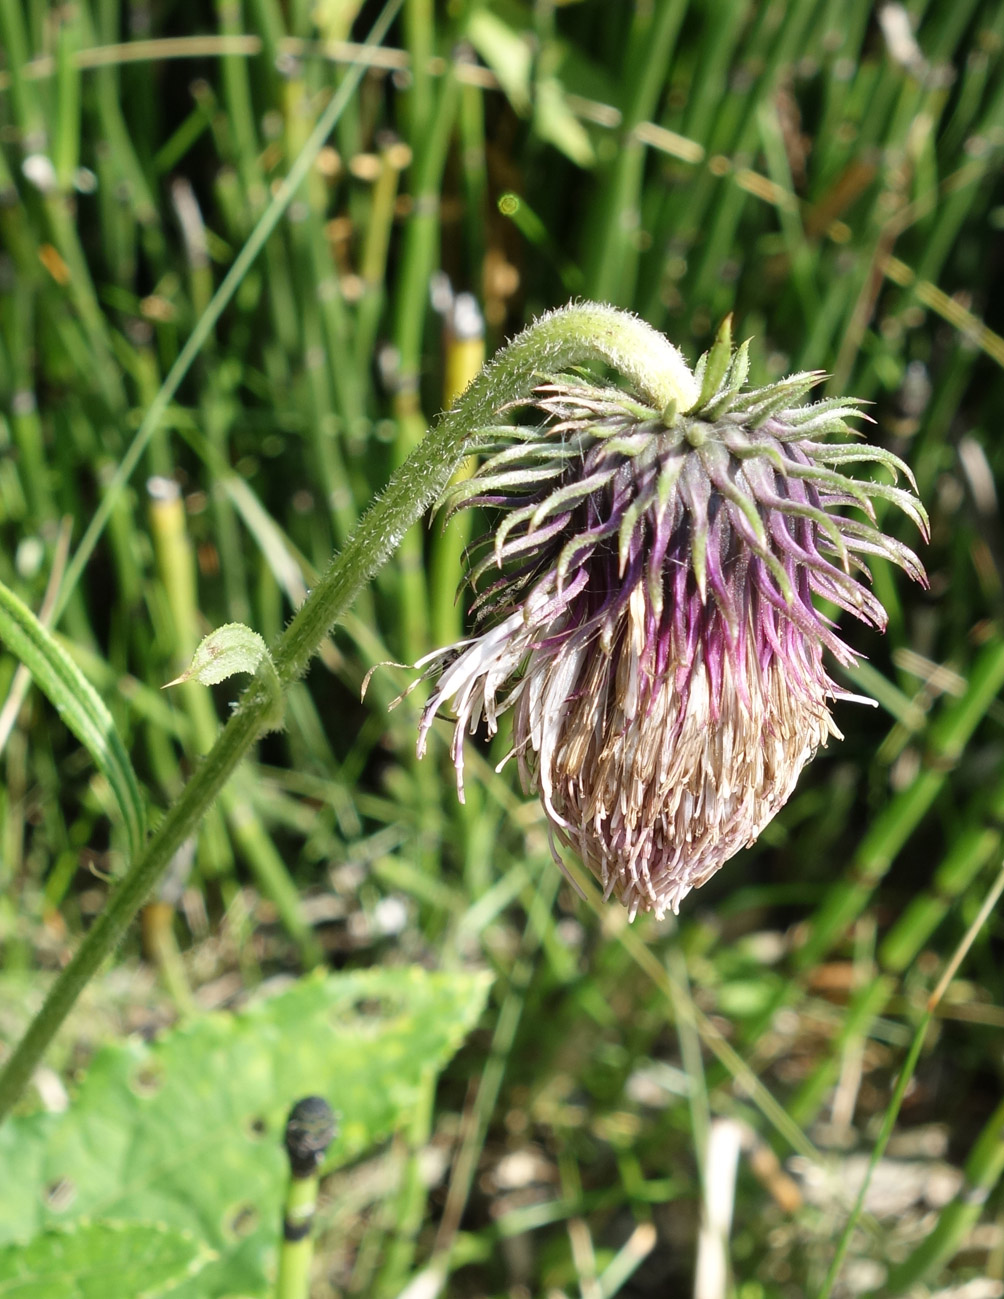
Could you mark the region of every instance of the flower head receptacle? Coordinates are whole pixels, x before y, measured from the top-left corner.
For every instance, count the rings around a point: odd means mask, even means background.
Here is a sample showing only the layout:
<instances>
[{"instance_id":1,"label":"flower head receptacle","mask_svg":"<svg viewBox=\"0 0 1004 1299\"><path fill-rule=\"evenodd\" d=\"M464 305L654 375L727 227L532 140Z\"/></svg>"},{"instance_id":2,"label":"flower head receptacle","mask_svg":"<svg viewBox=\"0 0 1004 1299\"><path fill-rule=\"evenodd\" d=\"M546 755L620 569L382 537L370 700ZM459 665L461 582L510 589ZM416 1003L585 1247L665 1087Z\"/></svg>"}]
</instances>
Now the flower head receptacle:
<instances>
[{"instance_id":1,"label":"flower head receptacle","mask_svg":"<svg viewBox=\"0 0 1004 1299\"><path fill-rule=\"evenodd\" d=\"M879 529L874 502L887 501L907 514L926 537L927 518L908 467L890 451L851 439L860 403L840 398L805 403L820 373L799 373L761 388L748 388L748 344L732 349L728 321L694 370L693 401L658 410L636 394L568 373L548 376L521 410L532 422L516 424L514 409L501 411L476 474L448 489L448 509L478 507L498 513L497 526L470 549L467 580L474 593L472 638L431 654L416 666L435 684L421 718L418 746L421 755L436 713L447 707L455 720L452 751L462 798L464 736L483 720L491 735L504 711L513 711L513 751L525 790L539 793L551 829L631 912L677 910L682 899L755 838L789 798L803 766L836 730L829 703L845 695L825 671L824 650L845 666L856 659L819 601L883 629L886 613L867 585L869 557L883 556L923 583L924 569L912 550ZM870 462L887 471L893 482L852 477L847 468Z\"/></svg>"}]
</instances>

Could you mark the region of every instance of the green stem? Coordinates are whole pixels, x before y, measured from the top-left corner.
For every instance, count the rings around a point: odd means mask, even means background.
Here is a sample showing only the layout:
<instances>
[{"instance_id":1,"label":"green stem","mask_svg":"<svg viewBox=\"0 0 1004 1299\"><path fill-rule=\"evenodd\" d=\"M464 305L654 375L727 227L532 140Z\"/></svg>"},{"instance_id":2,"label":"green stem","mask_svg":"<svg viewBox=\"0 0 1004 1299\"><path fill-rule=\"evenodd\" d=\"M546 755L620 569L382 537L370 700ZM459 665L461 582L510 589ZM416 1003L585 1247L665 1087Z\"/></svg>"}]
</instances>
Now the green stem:
<instances>
[{"instance_id":1,"label":"green stem","mask_svg":"<svg viewBox=\"0 0 1004 1299\"><path fill-rule=\"evenodd\" d=\"M527 397L543 374L582 363L604 363L620 371L641 396L663 410L672 400L685 410L696 397L696 385L679 352L644 321L609 307L583 303L546 314L512 341L486 366L455 405L425 437L362 518L355 533L300 608L272 653L274 664L283 690L304 673L312 656L362 588L390 556L406 531L441 493L463 457L476 449L480 431L492 424L502 406ZM123 878L73 957L54 983L43 1006L0 1075L0 1121L7 1114L83 988L114 948L181 843L192 833L240 761L261 733L277 724L274 698L255 681L247 688L235 712L138 859Z\"/></svg>"},{"instance_id":2,"label":"green stem","mask_svg":"<svg viewBox=\"0 0 1004 1299\"><path fill-rule=\"evenodd\" d=\"M145 852L124 877L80 945L74 957L57 978L44 1003L0 1075L0 1120L8 1113L76 999L108 954L114 950L139 907L143 904L179 845L192 833L204 813L255 738L260 726L260 714L251 706L234 714L217 742L157 829Z\"/></svg>"},{"instance_id":3,"label":"green stem","mask_svg":"<svg viewBox=\"0 0 1004 1299\"><path fill-rule=\"evenodd\" d=\"M313 1255L313 1238L308 1234L299 1240L284 1240L279 1253L279 1269L276 1287L276 1299L308 1299L310 1272ZM291 1180L285 1206L287 1219L294 1221L306 1215L312 1219L316 1203L319 1178L315 1175Z\"/></svg>"}]
</instances>

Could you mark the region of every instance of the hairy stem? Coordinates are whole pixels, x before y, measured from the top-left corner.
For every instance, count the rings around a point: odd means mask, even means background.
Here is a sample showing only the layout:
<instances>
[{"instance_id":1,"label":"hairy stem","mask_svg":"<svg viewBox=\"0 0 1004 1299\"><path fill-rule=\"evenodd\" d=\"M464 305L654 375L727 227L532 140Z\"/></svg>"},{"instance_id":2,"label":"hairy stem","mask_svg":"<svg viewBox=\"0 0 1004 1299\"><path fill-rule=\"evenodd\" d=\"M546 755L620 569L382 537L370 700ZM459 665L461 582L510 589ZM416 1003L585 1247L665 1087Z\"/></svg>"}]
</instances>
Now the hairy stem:
<instances>
[{"instance_id":1,"label":"hairy stem","mask_svg":"<svg viewBox=\"0 0 1004 1299\"><path fill-rule=\"evenodd\" d=\"M324 637L350 606L356 595L392 554L404 533L440 495L462 458L477 449L480 431L493 423L503 406L528 396L541 376L571 365L604 363L619 371L638 393L661 409L673 401L684 410L696 399L696 386L679 352L662 336L638 318L609 307L581 303L548 313L503 347L417 447L361 519L356 531L300 608L274 650L273 658L282 690L303 673ZM250 685L214 745L157 828L143 852L116 887L102 913L52 987L45 1002L0 1075L0 1120L8 1113L85 985L113 950L180 845L195 832L205 812L259 735L277 724L275 697L256 680Z\"/></svg>"}]
</instances>

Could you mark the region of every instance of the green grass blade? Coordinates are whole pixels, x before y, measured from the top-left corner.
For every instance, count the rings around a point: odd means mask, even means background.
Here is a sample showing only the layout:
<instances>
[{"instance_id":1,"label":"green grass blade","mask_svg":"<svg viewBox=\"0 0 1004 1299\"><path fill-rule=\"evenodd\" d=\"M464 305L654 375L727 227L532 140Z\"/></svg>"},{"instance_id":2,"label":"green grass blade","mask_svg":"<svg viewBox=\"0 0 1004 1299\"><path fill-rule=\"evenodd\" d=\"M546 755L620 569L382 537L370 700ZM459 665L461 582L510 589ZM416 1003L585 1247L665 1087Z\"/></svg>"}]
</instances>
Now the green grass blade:
<instances>
[{"instance_id":1,"label":"green grass blade","mask_svg":"<svg viewBox=\"0 0 1004 1299\"><path fill-rule=\"evenodd\" d=\"M0 638L13 655L26 666L38 686L53 704L67 725L88 751L98 769L107 780L121 811L127 834L131 858L136 856L142 844L145 831L144 805L137 779L109 712L93 688L67 654L46 630L28 607L0 582Z\"/></svg>"},{"instance_id":2,"label":"green grass blade","mask_svg":"<svg viewBox=\"0 0 1004 1299\"><path fill-rule=\"evenodd\" d=\"M139 462L151 438L159 427L180 385L271 234L284 214L364 73L366 65L359 63L348 74L320 117L308 140L233 263L165 378L95 512L82 540L67 569L56 610L61 612L74 589L120 495ZM372 29L367 45L373 47L381 42L400 5L400 0L391 0Z\"/></svg>"}]
</instances>

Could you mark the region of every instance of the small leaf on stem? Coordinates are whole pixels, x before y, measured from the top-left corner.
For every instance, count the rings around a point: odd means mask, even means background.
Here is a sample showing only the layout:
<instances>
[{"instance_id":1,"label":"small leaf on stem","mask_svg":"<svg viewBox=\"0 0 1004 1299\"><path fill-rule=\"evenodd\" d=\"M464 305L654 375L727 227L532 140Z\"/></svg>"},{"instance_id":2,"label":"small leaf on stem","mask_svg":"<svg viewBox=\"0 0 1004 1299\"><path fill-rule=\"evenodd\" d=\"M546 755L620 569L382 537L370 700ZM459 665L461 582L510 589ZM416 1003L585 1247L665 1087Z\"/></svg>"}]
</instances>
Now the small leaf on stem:
<instances>
[{"instance_id":1,"label":"small leaf on stem","mask_svg":"<svg viewBox=\"0 0 1004 1299\"><path fill-rule=\"evenodd\" d=\"M264 660L272 661L265 642L260 635L242 623L228 623L216 629L205 637L196 650L189 668L177 678L167 683L163 689L194 679L204 685L216 684L238 673L253 674Z\"/></svg>"}]
</instances>

